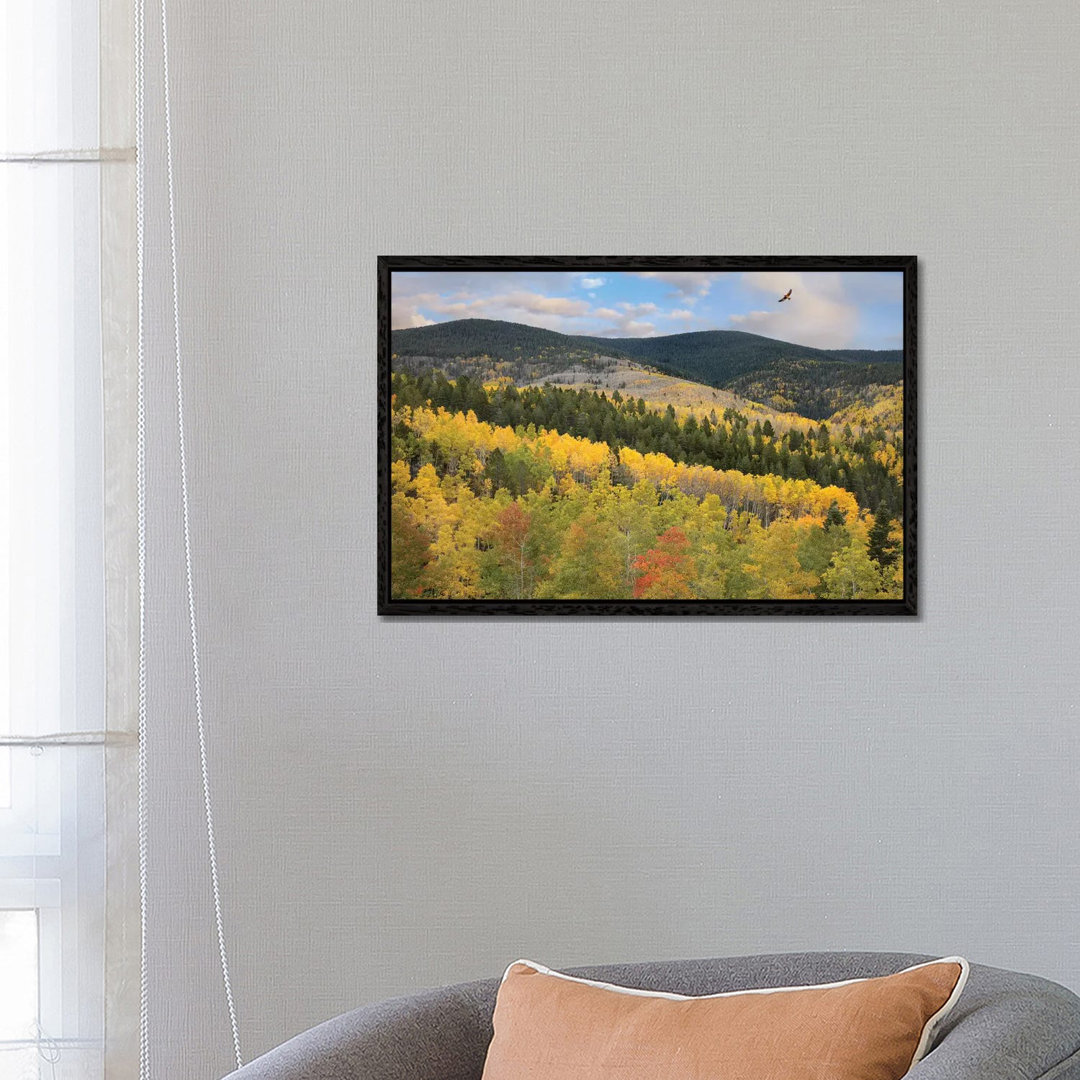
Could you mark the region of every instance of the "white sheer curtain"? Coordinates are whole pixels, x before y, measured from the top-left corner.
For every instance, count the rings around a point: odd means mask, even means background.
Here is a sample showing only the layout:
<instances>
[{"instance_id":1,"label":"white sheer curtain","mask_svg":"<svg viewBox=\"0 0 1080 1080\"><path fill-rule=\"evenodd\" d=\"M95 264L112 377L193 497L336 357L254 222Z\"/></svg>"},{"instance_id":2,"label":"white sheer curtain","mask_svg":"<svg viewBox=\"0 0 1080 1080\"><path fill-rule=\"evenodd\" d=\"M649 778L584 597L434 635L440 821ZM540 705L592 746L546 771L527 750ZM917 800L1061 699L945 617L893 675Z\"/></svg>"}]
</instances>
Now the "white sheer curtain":
<instances>
[{"instance_id":1,"label":"white sheer curtain","mask_svg":"<svg viewBox=\"0 0 1080 1080\"><path fill-rule=\"evenodd\" d=\"M125 187L102 170L127 167L102 153L101 66L103 0L5 0L0 17L4 69L0 84L0 348L0 639L0 871L0 1080L98 1078L106 1074L106 753L114 753L106 729L106 591L127 574L125 557L117 558L111 586L106 575L105 465L103 353L114 363L127 324L113 311L103 325L102 289L127 276L108 264L120 248L104 246ZM109 957L111 980L128 971L122 950ZM123 880L127 859L112 854ZM129 727L121 710L110 726Z\"/></svg>"}]
</instances>

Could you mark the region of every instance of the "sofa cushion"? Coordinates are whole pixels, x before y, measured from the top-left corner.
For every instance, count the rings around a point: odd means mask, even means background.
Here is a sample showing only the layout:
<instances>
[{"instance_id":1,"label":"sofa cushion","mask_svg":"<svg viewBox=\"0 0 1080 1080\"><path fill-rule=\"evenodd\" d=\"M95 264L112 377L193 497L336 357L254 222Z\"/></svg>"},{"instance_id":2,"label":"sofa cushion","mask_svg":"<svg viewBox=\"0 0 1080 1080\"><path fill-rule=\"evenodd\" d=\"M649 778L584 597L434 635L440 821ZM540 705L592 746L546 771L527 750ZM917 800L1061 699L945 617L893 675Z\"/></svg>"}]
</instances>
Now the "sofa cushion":
<instances>
[{"instance_id":1,"label":"sofa cushion","mask_svg":"<svg viewBox=\"0 0 1080 1080\"><path fill-rule=\"evenodd\" d=\"M804 987L778 987L694 997L632 989L563 974L526 960L509 965L499 989L494 1014L494 1036L485 1062L484 1080L898 1080L929 1051L934 1031L955 1004L969 975L966 960L953 957L918 965L887 976Z\"/></svg>"}]
</instances>

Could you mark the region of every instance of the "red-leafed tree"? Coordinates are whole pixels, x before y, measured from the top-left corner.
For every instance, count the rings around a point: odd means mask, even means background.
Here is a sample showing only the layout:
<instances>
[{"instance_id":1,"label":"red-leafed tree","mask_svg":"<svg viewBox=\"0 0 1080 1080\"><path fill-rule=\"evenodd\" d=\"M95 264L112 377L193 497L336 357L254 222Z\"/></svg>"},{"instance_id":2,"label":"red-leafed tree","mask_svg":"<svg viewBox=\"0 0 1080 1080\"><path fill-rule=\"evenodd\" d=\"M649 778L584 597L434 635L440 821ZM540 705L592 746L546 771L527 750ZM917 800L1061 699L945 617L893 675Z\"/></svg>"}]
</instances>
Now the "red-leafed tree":
<instances>
[{"instance_id":1,"label":"red-leafed tree","mask_svg":"<svg viewBox=\"0 0 1080 1080\"><path fill-rule=\"evenodd\" d=\"M639 574L634 585L634 597L650 599L690 599L694 596L690 584L695 574L694 561L689 555L690 542L684 532L677 527L673 526L658 538L655 547L635 559L634 565Z\"/></svg>"},{"instance_id":2,"label":"red-leafed tree","mask_svg":"<svg viewBox=\"0 0 1080 1080\"><path fill-rule=\"evenodd\" d=\"M513 569L516 579L517 597L525 597L526 571L531 568L531 563L526 554L532 520L532 515L523 511L517 502L513 502L497 515L495 533L496 540Z\"/></svg>"}]
</instances>

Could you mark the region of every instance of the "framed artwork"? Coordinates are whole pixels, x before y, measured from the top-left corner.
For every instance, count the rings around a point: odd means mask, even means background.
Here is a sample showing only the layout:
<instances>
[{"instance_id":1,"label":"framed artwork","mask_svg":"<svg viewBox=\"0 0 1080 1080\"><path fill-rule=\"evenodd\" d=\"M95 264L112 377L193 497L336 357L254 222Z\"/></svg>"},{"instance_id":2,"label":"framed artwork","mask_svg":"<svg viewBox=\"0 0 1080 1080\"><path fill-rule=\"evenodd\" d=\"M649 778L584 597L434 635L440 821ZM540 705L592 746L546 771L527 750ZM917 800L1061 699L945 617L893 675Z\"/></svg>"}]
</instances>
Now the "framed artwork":
<instances>
[{"instance_id":1,"label":"framed artwork","mask_svg":"<svg viewBox=\"0 0 1080 1080\"><path fill-rule=\"evenodd\" d=\"M916 616L916 257L787 257L447 257L383 256L378 261L378 613L395 616L577 615L582 616Z\"/></svg>"}]
</instances>

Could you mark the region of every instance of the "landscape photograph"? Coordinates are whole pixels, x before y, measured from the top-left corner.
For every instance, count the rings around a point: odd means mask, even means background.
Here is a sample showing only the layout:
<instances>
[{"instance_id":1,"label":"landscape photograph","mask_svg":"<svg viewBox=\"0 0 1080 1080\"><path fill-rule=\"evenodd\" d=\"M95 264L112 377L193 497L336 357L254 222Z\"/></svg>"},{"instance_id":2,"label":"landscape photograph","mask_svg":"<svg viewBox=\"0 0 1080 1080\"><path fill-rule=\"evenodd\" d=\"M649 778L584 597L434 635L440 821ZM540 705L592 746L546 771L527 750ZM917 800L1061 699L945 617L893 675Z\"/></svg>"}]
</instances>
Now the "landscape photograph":
<instances>
[{"instance_id":1,"label":"landscape photograph","mask_svg":"<svg viewBox=\"0 0 1080 1080\"><path fill-rule=\"evenodd\" d=\"M384 258L380 260L379 600L381 613L914 614L913 444L915 259L579 260Z\"/></svg>"}]
</instances>

